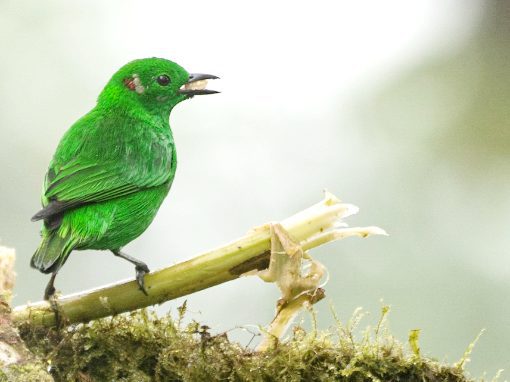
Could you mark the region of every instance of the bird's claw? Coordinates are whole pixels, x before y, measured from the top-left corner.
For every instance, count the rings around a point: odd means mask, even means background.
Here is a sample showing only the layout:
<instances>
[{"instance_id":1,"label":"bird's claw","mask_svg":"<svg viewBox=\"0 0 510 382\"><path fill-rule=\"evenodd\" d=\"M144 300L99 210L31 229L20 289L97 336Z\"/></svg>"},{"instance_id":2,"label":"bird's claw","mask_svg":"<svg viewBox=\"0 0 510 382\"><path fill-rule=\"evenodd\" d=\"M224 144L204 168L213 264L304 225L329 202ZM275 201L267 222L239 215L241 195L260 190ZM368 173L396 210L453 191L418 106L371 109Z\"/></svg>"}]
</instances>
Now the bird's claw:
<instances>
[{"instance_id":1,"label":"bird's claw","mask_svg":"<svg viewBox=\"0 0 510 382\"><path fill-rule=\"evenodd\" d=\"M135 266L136 274L136 279L139 286L139 289L148 297L148 293L146 287L145 289L145 285L144 278L145 274L150 273L150 271L147 265L142 263L142 264L137 265Z\"/></svg>"},{"instance_id":2,"label":"bird's claw","mask_svg":"<svg viewBox=\"0 0 510 382\"><path fill-rule=\"evenodd\" d=\"M52 285L48 285L45 290L44 295L44 300L48 301L55 293L56 291L55 287Z\"/></svg>"}]
</instances>

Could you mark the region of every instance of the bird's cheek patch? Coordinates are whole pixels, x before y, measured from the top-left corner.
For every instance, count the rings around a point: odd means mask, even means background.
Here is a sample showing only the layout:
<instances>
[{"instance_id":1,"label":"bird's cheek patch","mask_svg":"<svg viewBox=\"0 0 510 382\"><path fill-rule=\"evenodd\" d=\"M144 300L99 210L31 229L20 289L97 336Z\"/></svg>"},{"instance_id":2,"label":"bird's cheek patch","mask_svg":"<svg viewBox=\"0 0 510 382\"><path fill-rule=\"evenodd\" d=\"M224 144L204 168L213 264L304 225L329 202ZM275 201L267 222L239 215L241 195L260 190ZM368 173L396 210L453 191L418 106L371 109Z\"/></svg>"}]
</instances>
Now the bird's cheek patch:
<instances>
[{"instance_id":1,"label":"bird's cheek patch","mask_svg":"<svg viewBox=\"0 0 510 382\"><path fill-rule=\"evenodd\" d=\"M136 91L136 93L141 94L145 91L145 88L142 83L138 75L136 74L135 74L131 77L127 78L123 81L126 87L132 91Z\"/></svg>"}]
</instances>

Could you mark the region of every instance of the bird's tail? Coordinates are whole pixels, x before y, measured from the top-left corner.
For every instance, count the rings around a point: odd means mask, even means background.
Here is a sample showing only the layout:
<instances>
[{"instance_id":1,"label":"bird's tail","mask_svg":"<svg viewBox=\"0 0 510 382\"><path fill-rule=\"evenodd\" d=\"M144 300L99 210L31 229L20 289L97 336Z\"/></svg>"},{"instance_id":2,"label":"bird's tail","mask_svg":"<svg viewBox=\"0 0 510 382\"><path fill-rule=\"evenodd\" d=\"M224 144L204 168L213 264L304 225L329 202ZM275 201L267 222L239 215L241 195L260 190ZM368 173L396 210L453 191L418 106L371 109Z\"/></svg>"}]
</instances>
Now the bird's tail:
<instances>
[{"instance_id":1,"label":"bird's tail","mask_svg":"<svg viewBox=\"0 0 510 382\"><path fill-rule=\"evenodd\" d=\"M67 259L73 248L72 242L69 234L65 237L60 236L57 229L53 231L46 231L38 248L31 259L30 265L44 273L50 273L58 271L63 265Z\"/></svg>"}]
</instances>

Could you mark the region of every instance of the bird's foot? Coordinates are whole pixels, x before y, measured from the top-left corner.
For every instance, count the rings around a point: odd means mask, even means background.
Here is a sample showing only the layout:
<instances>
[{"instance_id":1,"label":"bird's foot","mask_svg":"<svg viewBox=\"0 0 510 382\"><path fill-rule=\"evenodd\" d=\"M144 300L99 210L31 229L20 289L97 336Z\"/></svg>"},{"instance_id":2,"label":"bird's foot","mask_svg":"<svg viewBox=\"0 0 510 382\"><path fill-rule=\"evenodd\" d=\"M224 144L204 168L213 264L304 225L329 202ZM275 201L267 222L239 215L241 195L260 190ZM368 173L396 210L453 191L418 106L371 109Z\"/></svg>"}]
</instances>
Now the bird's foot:
<instances>
[{"instance_id":1,"label":"bird's foot","mask_svg":"<svg viewBox=\"0 0 510 382\"><path fill-rule=\"evenodd\" d=\"M55 287L52 285L48 285L45 289L44 296L44 300L48 301L54 295L56 291Z\"/></svg>"},{"instance_id":2,"label":"bird's foot","mask_svg":"<svg viewBox=\"0 0 510 382\"><path fill-rule=\"evenodd\" d=\"M139 260L120 251L120 249L116 249L111 252L116 256L120 257L126 260L135 265L136 275L136 279L140 289L147 297L148 293L145 287L144 278L145 274L150 273L150 271L147 265Z\"/></svg>"},{"instance_id":3,"label":"bird's foot","mask_svg":"<svg viewBox=\"0 0 510 382\"><path fill-rule=\"evenodd\" d=\"M140 263L135 266L136 274L136 279L139 286L139 289L148 297L148 293L146 287L145 289L145 285L144 278L145 274L150 273L150 271L148 267L145 263Z\"/></svg>"},{"instance_id":4,"label":"bird's foot","mask_svg":"<svg viewBox=\"0 0 510 382\"><path fill-rule=\"evenodd\" d=\"M54 282L57 274L55 271L51 276L49 281L45 289L44 296L44 300L48 301L51 297L55 294L56 290L54 286Z\"/></svg>"}]
</instances>

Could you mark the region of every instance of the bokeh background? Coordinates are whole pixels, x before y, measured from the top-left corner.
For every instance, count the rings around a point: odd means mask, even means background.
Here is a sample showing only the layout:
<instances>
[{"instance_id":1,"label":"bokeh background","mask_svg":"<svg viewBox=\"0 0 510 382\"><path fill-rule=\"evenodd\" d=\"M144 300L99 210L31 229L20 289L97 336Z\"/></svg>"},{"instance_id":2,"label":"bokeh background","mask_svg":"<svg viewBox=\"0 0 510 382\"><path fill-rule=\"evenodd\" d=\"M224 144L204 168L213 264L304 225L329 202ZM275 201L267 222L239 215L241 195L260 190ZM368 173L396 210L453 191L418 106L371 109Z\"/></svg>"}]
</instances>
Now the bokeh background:
<instances>
[{"instance_id":1,"label":"bokeh background","mask_svg":"<svg viewBox=\"0 0 510 382\"><path fill-rule=\"evenodd\" d=\"M28 220L39 207L39 195L45 170L60 137L77 118L92 108L99 92L116 69L134 58L153 56L170 58L193 72L213 73L223 77L211 86L222 91L222 95L198 97L177 107L171 117L180 163L172 191L149 230L125 250L146 261L153 269L180 261L244 234L252 226L283 218L320 200L323 187L361 208L361 212L347 221L352 225L380 225L392 236L345 240L314 251L314 255L329 268L328 298L345 321L359 305L372 313L365 325L376 320L382 299L393 307L389 323L393 332L404 341L410 329L422 328L421 345L425 353L450 362L456 361L482 328L486 329L467 368L476 376L510 366L510 4L503 0L333 1L181 2L159 1L48 1L2 0L0 4L0 198L1 202L0 233L2 244L16 248L18 256L15 304L39 300L48 277L28 268L29 259L38 244L39 225ZM278 292L275 286L247 277L187 297L191 317L204 322L217 331L270 322ZM106 253L89 251L73 253L57 280L57 287L66 294L133 276L133 266ZM333 323L327 300L317 306L320 327L326 328ZM161 312L176 309L181 300L158 307ZM240 329L230 332L242 341L250 337Z\"/></svg>"}]
</instances>

